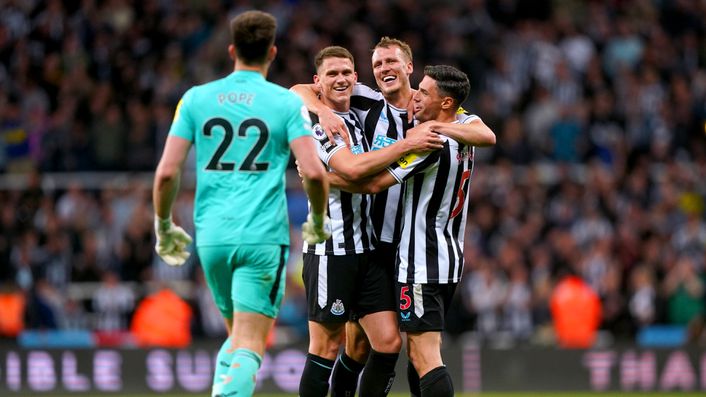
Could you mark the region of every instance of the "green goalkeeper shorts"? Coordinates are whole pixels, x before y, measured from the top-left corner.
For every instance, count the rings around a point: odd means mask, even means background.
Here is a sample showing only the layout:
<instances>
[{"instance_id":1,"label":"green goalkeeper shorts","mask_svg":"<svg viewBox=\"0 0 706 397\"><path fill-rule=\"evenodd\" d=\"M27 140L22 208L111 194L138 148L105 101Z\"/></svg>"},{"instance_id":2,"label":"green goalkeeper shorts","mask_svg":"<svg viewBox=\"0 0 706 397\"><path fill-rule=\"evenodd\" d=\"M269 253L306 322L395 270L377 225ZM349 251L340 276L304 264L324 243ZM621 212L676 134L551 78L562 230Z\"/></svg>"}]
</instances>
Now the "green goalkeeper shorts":
<instances>
[{"instance_id":1,"label":"green goalkeeper shorts","mask_svg":"<svg viewBox=\"0 0 706 397\"><path fill-rule=\"evenodd\" d=\"M285 290L286 276L285 266L288 258L288 247L280 245L231 245L229 246L206 246L197 248L204 272L206 281L211 291L217 306L225 318L232 318L234 312L249 312L262 314L273 319L277 316L283 295Z\"/></svg>"}]
</instances>

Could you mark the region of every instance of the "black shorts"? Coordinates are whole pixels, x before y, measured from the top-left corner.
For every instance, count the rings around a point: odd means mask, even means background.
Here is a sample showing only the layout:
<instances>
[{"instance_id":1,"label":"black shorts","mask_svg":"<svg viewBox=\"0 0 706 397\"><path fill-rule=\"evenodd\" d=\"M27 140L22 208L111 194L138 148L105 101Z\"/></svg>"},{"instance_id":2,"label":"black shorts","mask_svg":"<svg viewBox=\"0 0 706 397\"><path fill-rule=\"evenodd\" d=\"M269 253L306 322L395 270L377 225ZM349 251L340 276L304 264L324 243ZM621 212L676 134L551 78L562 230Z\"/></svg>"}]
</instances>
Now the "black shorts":
<instances>
[{"instance_id":1,"label":"black shorts","mask_svg":"<svg viewBox=\"0 0 706 397\"><path fill-rule=\"evenodd\" d=\"M445 316L451 303L457 284L409 284L396 282L396 290L399 301L397 308L400 330L404 332L414 332L443 331L445 327Z\"/></svg>"},{"instance_id":2,"label":"black shorts","mask_svg":"<svg viewBox=\"0 0 706 397\"><path fill-rule=\"evenodd\" d=\"M396 243L378 242L375 247L375 249L372 253L374 259L373 259L377 266L382 266L390 274L391 280L391 291L394 291L395 281L395 274L398 244Z\"/></svg>"},{"instance_id":3,"label":"black shorts","mask_svg":"<svg viewBox=\"0 0 706 397\"><path fill-rule=\"evenodd\" d=\"M388 272L382 267L376 265L371 254L362 254L331 256L322 256L304 253L303 258L303 277L307 299L309 320L322 323L333 323L342 322L363 317L368 314L384 311L395 311L396 305L394 297L393 282Z\"/></svg>"}]
</instances>

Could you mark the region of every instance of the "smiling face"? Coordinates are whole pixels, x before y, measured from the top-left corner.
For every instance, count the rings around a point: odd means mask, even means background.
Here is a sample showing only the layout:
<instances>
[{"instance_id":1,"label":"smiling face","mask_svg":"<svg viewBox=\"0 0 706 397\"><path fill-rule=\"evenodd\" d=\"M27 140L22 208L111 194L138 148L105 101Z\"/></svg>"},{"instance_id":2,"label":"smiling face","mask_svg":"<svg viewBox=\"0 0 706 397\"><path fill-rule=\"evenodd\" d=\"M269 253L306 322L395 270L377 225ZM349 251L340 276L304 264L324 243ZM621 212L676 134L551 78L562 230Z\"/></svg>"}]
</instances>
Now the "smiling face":
<instances>
[{"instance_id":1,"label":"smiling face","mask_svg":"<svg viewBox=\"0 0 706 397\"><path fill-rule=\"evenodd\" d=\"M317 75L314 76L314 83L318 85L322 101L328 106L335 110L342 111L348 111L353 88L357 80L357 75L354 70L353 62L349 58L330 57L323 60L317 71Z\"/></svg>"},{"instance_id":2,"label":"smiling face","mask_svg":"<svg viewBox=\"0 0 706 397\"><path fill-rule=\"evenodd\" d=\"M387 98L397 93L404 87L409 87L409 77L412 73L413 69L412 63L398 46L392 45L386 47L376 47L372 56L372 63L374 76L377 84L383 95Z\"/></svg>"},{"instance_id":3,"label":"smiling face","mask_svg":"<svg viewBox=\"0 0 706 397\"><path fill-rule=\"evenodd\" d=\"M430 77L425 75L423 79L420 83L418 89L413 98L414 102L414 106L415 118L421 122L437 119L438 116L441 111L443 101L451 99L448 97L442 97L440 94L435 80Z\"/></svg>"}]
</instances>

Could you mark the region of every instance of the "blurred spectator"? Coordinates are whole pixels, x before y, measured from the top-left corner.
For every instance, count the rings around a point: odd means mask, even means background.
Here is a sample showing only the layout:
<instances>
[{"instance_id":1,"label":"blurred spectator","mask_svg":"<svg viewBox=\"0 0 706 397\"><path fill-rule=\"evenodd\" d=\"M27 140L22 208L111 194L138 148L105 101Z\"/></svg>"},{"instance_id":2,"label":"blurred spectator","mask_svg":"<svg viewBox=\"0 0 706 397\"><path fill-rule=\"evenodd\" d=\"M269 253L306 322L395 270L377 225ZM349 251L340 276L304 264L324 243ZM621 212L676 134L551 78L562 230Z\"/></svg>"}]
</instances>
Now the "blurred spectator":
<instances>
[{"instance_id":1,"label":"blurred spectator","mask_svg":"<svg viewBox=\"0 0 706 397\"><path fill-rule=\"evenodd\" d=\"M508 289L506 301L504 305L504 319L505 327L515 338L522 339L528 339L532 334L533 327L531 313L532 297L528 282L528 277L527 272L523 264L517 264L511 271L511 277L508 285Z\"/></svg>"},{"instance_id":2,"label":"blurred spectator","mask_svg":"<svg viewBox=\"0 0 706 397\"><path fill-rule=\"evenodd\" d=\"M95 324L93 328L98 331L111 332L127 330L129 322L129 315L134 308L135 297L131 289L120 283L117 274L108 271L103 274L101 283L93 295L92 304L95 315Z\"/></svg>"},{"instance_id":3,"label":"blurred spectator","mask_svg":"<svg viewBox=\"0 0 706 397\"><path fill-rule=\"evenodd\" d=\"M103 270L99 262L97 247L97 242L95 236L90 232L86 231L76 236L79 240L79 245L78 253L73 262L72 274L71 279L75 282L100 282L101 274Z\"/></svg>"},{"instance_id":4,"label":"blurred spectator","mask_svg":"<svg viewBox=\"0 0 706 397\"><path fill-rule=\"evenodd\" d=\"M151 266L154 253L152 216L148 209L144 200L138 202L129 218L127 225L121 240L122 244L119 250L119 255L122 265L121 269L124 280L133 281L145 281L150 279Z\"/></svg>"},{"instance_id":5,"label":"blurred spectator","mask_svg":"<svg viewBox=\"0 0 706 397\"><path fill-rule=\"evenodd\" d=\"M641 266L635 268L632 273L630 288L632 292L629 302L629 310L631 315L634 319L637 327L641 328L651 324L655 321L657 313L656 304L656 293L651 275L646 267Z\"/></svg>"},{"instance_id":6,"label":"blurred spectator","mask_svg":"<svg viewBox=\"0 0 706 397\"><path fill-rule=\"evenodd\" d=\"M96 168L100 170L110 170L120 168L124 161L126 142L127 128L124 122L123 115L121 110L117 103L113 102L102 105L98 105L103 101L108 101L101 98L109 95L110 86L103 84L97 90L98 98L94 98L92 106L92 110L96 115L89 129L90 141L95 154Z\"/></svg>"},{"instance_id":7,"label":"blurred spectator","mask_svg":"<svg viewBox=\"0 0 706 397\"><path fill-rule=\"evenodd\" d=\"M36 276L40 271L40 264L43 254L39 245L37 232L29 230L16 237L17 239L11 253L10 259L10 263L14 269L15 277L15 281L23 290L30 290L34 285Z\"/></svg>"},{"instance_id":8,"label":"blurred spectator","mask_svg":"<svg viewBox=\"0 0 706 397\"><path fill-rule=\"evenodd\" d=\"M581 119L579 107L575 105L565 105L561 107L559 119L552 125L549 131L550 141L548 150L553 160L559 162L577 163L583 156L585 143L583 136L583 124Z\"/></svg>"},{"instance_id":9,"label":"blurred spectator","mask_svg":"<svg viewBox=\"0 0 706 397\"><path fill-rule=\"evenodd\" d=\"M470 307L473 312L477 313L477 327L482 336L488 337L500 330L501 324L501 310L507 294L507 287L506 282L498 275L499 271L493 268L488 262L480 266L480 268L470 274L464 281L466 291L466 295L470 297Z\"/></svg>"},{"instance_id":10,"label":"blurred spectator","mask_svg":"<svg viewBox=\"0 0 706 397\"><path fill-rule=\"evenodd\" d=\"M618 17L614 24L615 35L610 38L606 44L604 52L605 55L604 66L609 75L614 75L621 69L634 67L640 59L644 46L642 40L634 31L633 21L625 17Z\"/></svg>"},{"instance_id":11,"label":"blurred spectator","mask_svg":"<svg viewBox=\"0 0 706 397\"><path fill-rule=\"evenodd\" d=\"M553 286L550 251L546 245L539 245L532 248L530 254L531 268L530 275L530 279L532 295L531 303L533 323L537 325L545 325L551 322L550 303L550 299Z\"/></svg>"},{"instance_id":12,"label":"blurred spectator","mask_svg":"<svg viewBox=\"0 0 706 397\"><path fill-rule=\"evenodd\" d=\"M4 194L0 193L0 263L4 264L0 268L0 280L10 280L15 278L16 269L9 265L11 264L11 256L13 251L13 247L15 243L14 238L17 232L16 230L17 226L15 222L15 216L14 209L7 200L3 198Z\"/></svg>"},{"instance_id":13,"label":"blurred spectator","mask_svg":"<svg viewBox=\"0 0 706 397\"><path fill-rule=\"evenodd\" d=\"M681 256L677 260L673 267L666 276L663 286L669 302L669 310L668 314L670 323L682 325L688 325L694 321L698 321L704 316L704 304L705 288L704 281L698 274L694 261L689 256Z\"/></svg>"},{"instance_id":14,"label":"blurred spectator","mask_svg":"<svg viewBox=\"0 0 706 397\"><path fill-rule=\"evenodd\" d=\"M700 219L700 214L704 211L700 210L689 210L686 222L676 229L671 241L673 246L676 251L690 257L694 262L696 273L702 273L705 269L706 263L704 263L704 259L706 252L706 223ZM698 206L704 206L700 202L701 198L696 195L691 195L692 200L699 200Z\"/></svg>"},{"instance_id":15,"label":"blurred spectator","mask_svg":"<svg viewBox=\"0 0 706 397\"><path fill-rule=\"evenodd\" d=\"M28 315L27 328L34 329L59 329L63 324L63 306L65 298L60 292L55 289L44 279L40 277L34 281L33 286L29 292L28 307Z\"/></svg>"}]
</instances>

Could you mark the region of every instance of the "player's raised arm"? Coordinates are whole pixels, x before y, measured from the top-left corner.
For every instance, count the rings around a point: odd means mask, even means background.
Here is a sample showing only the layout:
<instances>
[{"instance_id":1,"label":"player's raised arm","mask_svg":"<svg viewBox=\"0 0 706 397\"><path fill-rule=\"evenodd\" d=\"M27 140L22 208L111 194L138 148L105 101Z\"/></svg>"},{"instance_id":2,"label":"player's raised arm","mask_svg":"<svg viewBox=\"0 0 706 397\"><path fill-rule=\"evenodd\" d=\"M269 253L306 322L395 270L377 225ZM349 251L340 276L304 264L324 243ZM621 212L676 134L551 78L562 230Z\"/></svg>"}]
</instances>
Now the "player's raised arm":
<instances>
[{"instance_id":1,"label":"player's raised arm","mask_svg":"<svg viewBox=\"0 0 706 397\"><path fill-rule=\"evenodd\" d=\"M297 84L290 88L290 90L300 96L308 110L317 115L319 119L319 123L323 128L330 141L333 141L336 134L340 135L344 143L349 141L348 131L343 120L339 117L328 107L319 100L319 90L317 84Z\"/></svg>"},{"instance_id":2,"label":"player's raised arm","mask_svg":"<svg viewBox=\"0 0 706 397\"><path fill-rule=\"evenodd\" d=\"M430 121L426 123L431 131L447 136L463 144L478 147L491 146L496 144L496 137L492 130L478 117L469 117L468 122L452 123Z\"/></svg>"}]
</instances>

